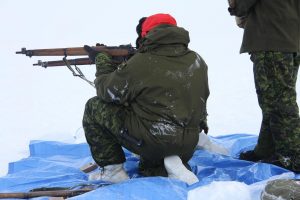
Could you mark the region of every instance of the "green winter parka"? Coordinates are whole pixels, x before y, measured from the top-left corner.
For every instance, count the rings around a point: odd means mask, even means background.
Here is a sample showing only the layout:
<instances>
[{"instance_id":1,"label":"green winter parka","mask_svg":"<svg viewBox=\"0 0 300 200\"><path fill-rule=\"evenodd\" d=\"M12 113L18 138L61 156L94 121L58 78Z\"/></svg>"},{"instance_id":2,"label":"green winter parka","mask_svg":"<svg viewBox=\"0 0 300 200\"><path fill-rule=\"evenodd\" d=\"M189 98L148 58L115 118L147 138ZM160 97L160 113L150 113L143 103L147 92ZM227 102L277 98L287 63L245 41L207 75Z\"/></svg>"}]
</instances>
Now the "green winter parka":
<instances>
[{"instance_id":1,"label":"green winter parka","mask_svg":"<svg viewBox=\"0 0 300 200\"><path fill-rule=\"evenodd\" d=\"M269 51L290 52L288 53L296 52L300 52L300 0L235 0L235 7L234 11L236 16L247 16L247 21L245 27L242 45L240 52L242 53L246 52Z\"/></svg>"},{"instance_id":2,"label":"green winter parka","mask_svg":"<svg viewBox=\"0 0 300 200\"><path fill-rule=\"evenodd\" d=\"M199 125L207 117L206 104L209 93L207 71L207 66L202 58L196 53L188 49L189 35L187 31L179 27L167 25L161 25L150 31L145 37L142 42L142 46L136 54L125 63L119 66L116 70L111 73L99 75L95 81L97 90L97 95L106 102L111 102L123 106L126 111L125 126L128 130L129 135L142 140L144 144L137 151L144 157L148 159L161 159L166 156L176 154L180 156L185 162L191 158L198 140L198 135L200 130Z\"/></svg>"}]
</instances>

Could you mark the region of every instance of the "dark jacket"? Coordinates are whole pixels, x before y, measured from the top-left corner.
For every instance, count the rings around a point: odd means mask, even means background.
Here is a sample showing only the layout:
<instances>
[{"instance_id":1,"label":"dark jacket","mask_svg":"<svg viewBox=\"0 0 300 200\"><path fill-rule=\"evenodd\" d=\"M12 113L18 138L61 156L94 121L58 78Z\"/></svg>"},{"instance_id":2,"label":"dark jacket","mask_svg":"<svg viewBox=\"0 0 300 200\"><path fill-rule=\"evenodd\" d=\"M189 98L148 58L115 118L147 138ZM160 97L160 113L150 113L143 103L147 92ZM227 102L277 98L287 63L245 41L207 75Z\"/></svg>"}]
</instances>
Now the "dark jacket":
<instances>
[{"instance_id":1,"label":"dark jacket","mask_svg":"<svg viewBox=\"0 0 300 200\"><path fill-rule=\"evenodd\" d=\"M126 106L126 114L125 125L128 130L129 134L145 142L144 146L145 152L149 157L149 152L157 158L162 158L167 155L175 154L183 156L185 160L191 157L198 140L199 128L200 121L206 119L206 102L209 95L207 72L207 66L202 58L196 53L188 49L189 37L188 32L182 28L163 25L154 29L147 34L142 42L142 46L136 54L126 63L120 66L114 72L107 74L99 75L95 81L97 90L97 95L106 102L112 102Z\"/></svg>"},{"instance_id":2,"label":"dark jacket","mask_svg":"<svg viewBox=\"0 0 300 200\"><path fill-rule=\"evenodd\" d=\"M265 51L295 52L300 52L300 0L236 0L236 6L234 10L236 16L243 16L247 15L247 22L245 26L243 41L240 52L242 53L246 52Z\"/></svg>"}]
</instances>

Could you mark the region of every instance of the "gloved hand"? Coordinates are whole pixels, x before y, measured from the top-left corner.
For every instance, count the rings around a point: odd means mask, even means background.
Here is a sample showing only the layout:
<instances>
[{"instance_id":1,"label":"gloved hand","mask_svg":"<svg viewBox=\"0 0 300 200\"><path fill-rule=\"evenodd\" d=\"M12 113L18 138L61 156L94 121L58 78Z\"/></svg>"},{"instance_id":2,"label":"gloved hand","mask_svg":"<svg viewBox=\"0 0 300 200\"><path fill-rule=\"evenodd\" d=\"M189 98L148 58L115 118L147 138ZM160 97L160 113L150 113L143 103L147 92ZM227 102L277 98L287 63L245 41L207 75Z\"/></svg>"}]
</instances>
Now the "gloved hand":
<instances>
[{"instance_id":1,"label":"gloved hand","mask_svg":"<svg viewBox=\"0 0 300 200\"><path fill-rule=\"evenodd\" d=\"M84 49L88 52L88 55L91 61L94 62L95 60L95 58L98 52L96 51L91 47L87 45L84 45Z\"/></svg>"},{"instance_id":2,"label":"gloved hand","mask_svg":"<svg viewBox=\"0 0 300 200\"><path fill-rule=\"evenodd\" d=\"M88 53L90 59L93 63L95 60L95 58L97 54L98 53L100 52L95 51L92 47L88 45L84 45L84 48ZM95 47L96 46L105 46L104 44L96 43Z\"/></svg>"},{"instance_id":3,"label":"gloved hand","mask_svg":"<svg viewBox=\"0 0 300 200\"><path fill-rule=\"evenodd\" d=\"M234 8L235 6L235 0L228 0L228 3L230 8Z\"/></svg>"},{"instance_id":4,"label":"gloved hand","mask_svg":"<svg viewBox=\"0 0 300 200\"><path fill-rule=\"evenodd\" d=\"M235 0L228 0L228 2L229 6L228 11L230 14L231 15L235 15L235 11L236 13L235 8Z\"/></svg>"},{"instance_id":5,"label":"gloved hand","mask_svg":"<svg viewBox=\"0 0 300 200\"><path fill-rule=\"evenodd\" d=\"M209 128L207 124L207 120L205 119L206 120L202 120L200 123L200 132L204 131L205 134L208 134Z\"/></svg>"}]
</instances>

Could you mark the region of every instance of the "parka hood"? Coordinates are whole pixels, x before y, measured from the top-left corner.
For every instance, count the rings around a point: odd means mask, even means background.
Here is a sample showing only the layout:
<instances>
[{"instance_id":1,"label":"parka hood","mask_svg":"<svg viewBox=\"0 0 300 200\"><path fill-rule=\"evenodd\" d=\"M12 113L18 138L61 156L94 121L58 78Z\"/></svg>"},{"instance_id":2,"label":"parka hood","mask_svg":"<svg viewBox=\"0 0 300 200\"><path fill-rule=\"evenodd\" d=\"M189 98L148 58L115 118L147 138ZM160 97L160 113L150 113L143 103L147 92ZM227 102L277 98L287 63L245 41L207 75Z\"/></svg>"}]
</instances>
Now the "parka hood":
<instances>
[{"instance_id":1,"label":"parka hood","mask_svg":"<svg viewBox=\"0 0 300 200\"><path fill-rule=\"evenodd\" d=\"M139 48L140 52L144 52L154 50L156 51L156 54L175 56L178 55L182 55L186 53L188 49L187 48L190 41L189 36L189 32L187 31L183 28L175 26L167 25L160 25L155 28L149 32L148 33L143 39L141 43L142 45L140 49Z\"/></svg>"}]
</instances>

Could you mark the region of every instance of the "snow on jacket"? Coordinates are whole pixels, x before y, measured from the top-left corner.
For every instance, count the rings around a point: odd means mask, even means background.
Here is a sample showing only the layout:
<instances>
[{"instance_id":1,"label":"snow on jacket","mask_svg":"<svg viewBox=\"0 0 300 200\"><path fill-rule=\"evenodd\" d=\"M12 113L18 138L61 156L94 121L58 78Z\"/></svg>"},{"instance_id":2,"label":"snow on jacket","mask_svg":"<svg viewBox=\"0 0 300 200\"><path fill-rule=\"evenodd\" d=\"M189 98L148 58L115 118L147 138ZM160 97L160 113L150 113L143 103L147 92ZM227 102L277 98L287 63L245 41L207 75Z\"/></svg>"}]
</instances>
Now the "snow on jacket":
<instances>
[{"instance_id":1,"label":"snow on jacket","mask_svg":"<svg viewBox=\"0 0 300 200\"><path fill-rule=\"evenodd\" d=\"M144 38L142 42L142 46L136 54L125 63L119 66L114 72L106 74L99 75L95 81L97 90L97 95L106 102L113 102L124 106L126 113L125 125L131 135L146 142L144 148L145 148L163 157L168 154L172 154L185 155L188 160L192 155L193 151L198 141L199 127L200 122L206 119L207 114L206 109L206 103L209 93L207 71L207 66L202 58L196 53L187 48L189 41L189 35L187 31L179 27L167 25L161 25L150 31ZM153 144L157 147L153 150Z\"/></svg>"}]
</instances>

